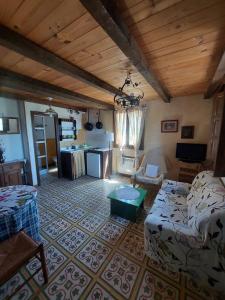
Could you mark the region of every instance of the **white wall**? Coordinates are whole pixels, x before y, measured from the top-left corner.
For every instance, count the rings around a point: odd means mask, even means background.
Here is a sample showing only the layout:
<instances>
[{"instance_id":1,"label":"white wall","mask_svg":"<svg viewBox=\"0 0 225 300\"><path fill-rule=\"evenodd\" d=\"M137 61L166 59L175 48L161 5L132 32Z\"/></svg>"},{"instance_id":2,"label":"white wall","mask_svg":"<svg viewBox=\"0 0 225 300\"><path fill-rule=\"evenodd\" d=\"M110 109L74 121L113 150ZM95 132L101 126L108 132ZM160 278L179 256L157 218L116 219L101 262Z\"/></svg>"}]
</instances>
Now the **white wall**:
<instances>
[{"instance_id":1,"label":"white wall","mask_svg":"<svg viewBox=\"0 0 225 300\"><path fill-rule=\"evenodd\" d=\"M208 143L210 130L212 107L212 101L202 99L204 98L200 95L195 96L183 97L172 99L172 102L168 104L159 99L149 102L149 107L146 118L145 139L145 151L152 148L160 146L163 150L167 159L169 173L169 177L175 179L177 176L177 161L175 157L176 142L181 142ZM34 184L37 184L37 178L33 142L31 120L31 111L40 111L42 112L46 110L47 106L38 104L25 102L26 115L31 162L32 172ZM178 133L161 133L161 121L169 119L179 119L179 129ZM101 111L101 120L103 123L105 131L113 131L113 119L111 111ZM195 135L194 139L188 140L182 139L180 138L181 132L180 127L187 125L195 125ZM69 118L69 114L66 109L53 107L58 113L60 118L61 117ZM92 115L90 119L92 122L96 122L96 110ZM74 117L80 120L76 122L81 124L81 115L76 115L75 113ZM85 142L86 133L81 133ZM84 123L87 121L87 114L85 114Z\"/></svg>"},{"instance_id":2,"label":"white wall","mask_svg":"<svg viewBox=\"0 0 225 300\"><path fill-rule=\"evenodd\" d=\"M35 156L33 140L32 126L31 115L31 111L45 112L44 111L49 107L46 105L33 103L29 102L25 102L26 121L27 127L28 140L30 152L31 167L32 173L33 184L37 186L37 176L36 167ZM54 109L58 114L59 118L70 118L68 117L72 115L67 111L67 109L57 107L53 107ZM78 114L73 114L74 119L76 119L77 123L77 129L82 128L82 113Z\"/></svg>"},{"instance_id":3,"label":"white wall","mask_svg":"<svg viewBox=\"0 0 225 300\"><path fill-rule=\"evenodd\" d=\"M183 97L172 99L171 103L165 103L160 100L150 102L146 117L145 132L145 150L152 149L160 146L164 153L167 161L168 173L168 178L177 179L178 171L178 162L175 157L176 145L178 142L187 143L208 143L211 123L212 105L212 101L203 99L202 95L197 95L195 96ZM161 120L179 120L179 129L177 133L161 133ZM186 125L191 125L195 126L194 139L181 139L181 127Z\"/></svg>"},{"instance_id":4,"label":"white wall","mask_svg":"<svg viewBox=\"0 0 225 300\"><path fill-rule=\"evenodd\" d=\"M161 147L165 155L168 169L168 177L172 179L177 179L178 171L178 162L175 157L176 145L177 142L200 143L208 143L209 139L211 121L212 107L212 101L203 99L203 95L193 95L195 96L181 97L172 99L171 103L164 103L160 98L147 103L148 107L145 124L145 152L156 147ZM175 119L179 120L179 129L177 133L161 133L161 120L173 120ZM186 125L191 125L195 126L194 139L181 139L181 127ZM102 120L108 131L113 131L113 122L112 113L108 111L102 113ZM118 161L120 164L120 160L117 160L120 156L118 149L114 149L113 164L113 170L117 172Z\"/></svg>"},{"instance_id":5,"label":"white wall","mask_svg":"<svg viewBox=\"0 0 225 300\"><path fill-rule=\"evenodd\" d=\"M4 144L6 150L5 154L6 158L6 161L8 161L20 159L24 159L23 149L22 142L21 134L3 134L5 135L0 135L0 142ZM15 117L19 118L19 115L18 104L16 100L7 99L0 97L0 117Z\"/></svg>"},{"instance_id":6,"label":"white wall","mask_svg":"<svg viewBox=\"0 0 225 300\"><path fill-rule=\"evenodd\" d=\"M111 110L100 110L100 120L103 124L103 128L104 130L112 132L113 126L113 111ZM98 117L99 111L98 109L90 109L89 112L89 122L93 123L94 129L96 129L96 122L98 121ZM88 120L88 113L85 113L84 122L85 124ZM98 131L97 129L96 131Z\"/></svg>"}]
</instances>

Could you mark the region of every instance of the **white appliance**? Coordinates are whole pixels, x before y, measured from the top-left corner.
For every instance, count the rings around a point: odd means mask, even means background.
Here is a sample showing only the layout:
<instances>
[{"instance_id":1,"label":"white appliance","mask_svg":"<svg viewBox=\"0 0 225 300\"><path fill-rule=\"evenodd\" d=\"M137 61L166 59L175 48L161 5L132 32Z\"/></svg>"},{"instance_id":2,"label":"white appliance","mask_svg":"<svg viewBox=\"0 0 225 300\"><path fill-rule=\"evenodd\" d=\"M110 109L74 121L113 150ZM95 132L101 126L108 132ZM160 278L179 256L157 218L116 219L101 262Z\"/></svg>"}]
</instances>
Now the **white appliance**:
<instances>
[{"instance_id":1,"label":"white appliance","mask_svg":"<svg viewBox=\"0 0 225 300\"><path fill-rule=\"evenodd\" d=\"M87 152L87 175L98 178L102 177L101 176L101 157L99 153L97 153Z\"/></svg>"}]
</instances>

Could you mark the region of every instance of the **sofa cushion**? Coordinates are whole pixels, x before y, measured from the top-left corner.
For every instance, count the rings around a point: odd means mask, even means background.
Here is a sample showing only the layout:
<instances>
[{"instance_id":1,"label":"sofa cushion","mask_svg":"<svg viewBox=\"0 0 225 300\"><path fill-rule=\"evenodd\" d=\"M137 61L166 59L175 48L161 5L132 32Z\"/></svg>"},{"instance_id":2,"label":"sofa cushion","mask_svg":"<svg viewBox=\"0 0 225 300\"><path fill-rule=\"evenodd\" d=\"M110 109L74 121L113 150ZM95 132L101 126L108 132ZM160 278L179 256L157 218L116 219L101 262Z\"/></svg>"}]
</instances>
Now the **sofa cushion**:
<instances>
[{"instance_id":1,"label":"sofa cushion","mask_svg":"<svg viewBox=\"0 0 225 300\"><path fill-rule=\"evenodd\" d=\"M161 189L157 195L153 205L150 211L149 215L154 215L154 217L158 217L162 222L167 222L179 225L179 226L182 225L187 226L188 222L187 207L186 199L185 197L181 195L177 195L170 193L167 192Z\"/></svg>"},{"instance_id":2,"label":"sofa cushion","mask_svg":"<svg viewBox=\"0 0 225 300\"><path fill-rule=\"evenodd\" d=\"M175 181L166 179L166 180L163 181L161 189L162 189L167 192L170 192L174 194L178 194L180 195L187 196L189 193L191 188L191 184L182 182Z\"/></svg>"}]
</instances>

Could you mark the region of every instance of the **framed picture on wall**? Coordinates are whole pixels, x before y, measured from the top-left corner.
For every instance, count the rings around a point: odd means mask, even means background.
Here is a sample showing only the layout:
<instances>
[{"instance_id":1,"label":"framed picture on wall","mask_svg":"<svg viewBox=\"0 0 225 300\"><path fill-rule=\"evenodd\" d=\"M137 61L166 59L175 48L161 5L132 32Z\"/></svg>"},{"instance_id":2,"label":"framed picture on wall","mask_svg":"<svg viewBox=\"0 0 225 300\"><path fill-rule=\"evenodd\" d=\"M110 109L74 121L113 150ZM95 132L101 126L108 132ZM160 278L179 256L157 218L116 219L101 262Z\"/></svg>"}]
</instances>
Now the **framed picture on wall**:
<instances>
[{"instance_id":1,"label":"framed picture on wall","mask_svg":"<svg viewBox=\"0 0 225 300\"><path fill-rule=\"evenodd\" d=\"M164 120L162 121L161 122L161 132L164 133L174 132L178 132L178 120Z\"/></svg>"},{"instance_id":2,"label":"framed picture on wall","mask_svg":"<svg viewBox=\"0 0 225 300\"><path fill-rule=\"evenodd\" d=\"M194 137L194 126L182 126L181 131L181 138L184 139L193 139Z\"/></svg>"}]
</instances>

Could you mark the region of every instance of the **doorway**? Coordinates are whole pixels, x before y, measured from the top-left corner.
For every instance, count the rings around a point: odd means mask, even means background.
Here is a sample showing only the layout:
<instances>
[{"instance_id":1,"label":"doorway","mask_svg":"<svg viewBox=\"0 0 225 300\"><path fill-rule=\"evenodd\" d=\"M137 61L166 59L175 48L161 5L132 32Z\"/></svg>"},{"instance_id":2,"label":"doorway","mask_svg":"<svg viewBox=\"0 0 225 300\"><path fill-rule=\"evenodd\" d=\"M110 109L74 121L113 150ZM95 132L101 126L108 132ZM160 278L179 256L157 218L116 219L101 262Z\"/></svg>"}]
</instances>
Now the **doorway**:
<instances>
[{"instance_id":1,"label":"doorway","mask_svg":"<svg viewBox=\"0 0 225 300\"><path fill-rule=\"evenodd\" d=\"M38 112L31 112L33 135L35 155L36 166L38 185L40 185L45 182L54 181L57 177L61 177L61 166L60 153L58 123L58 115L51 116Z\"/></svg>"}]
</instances>

